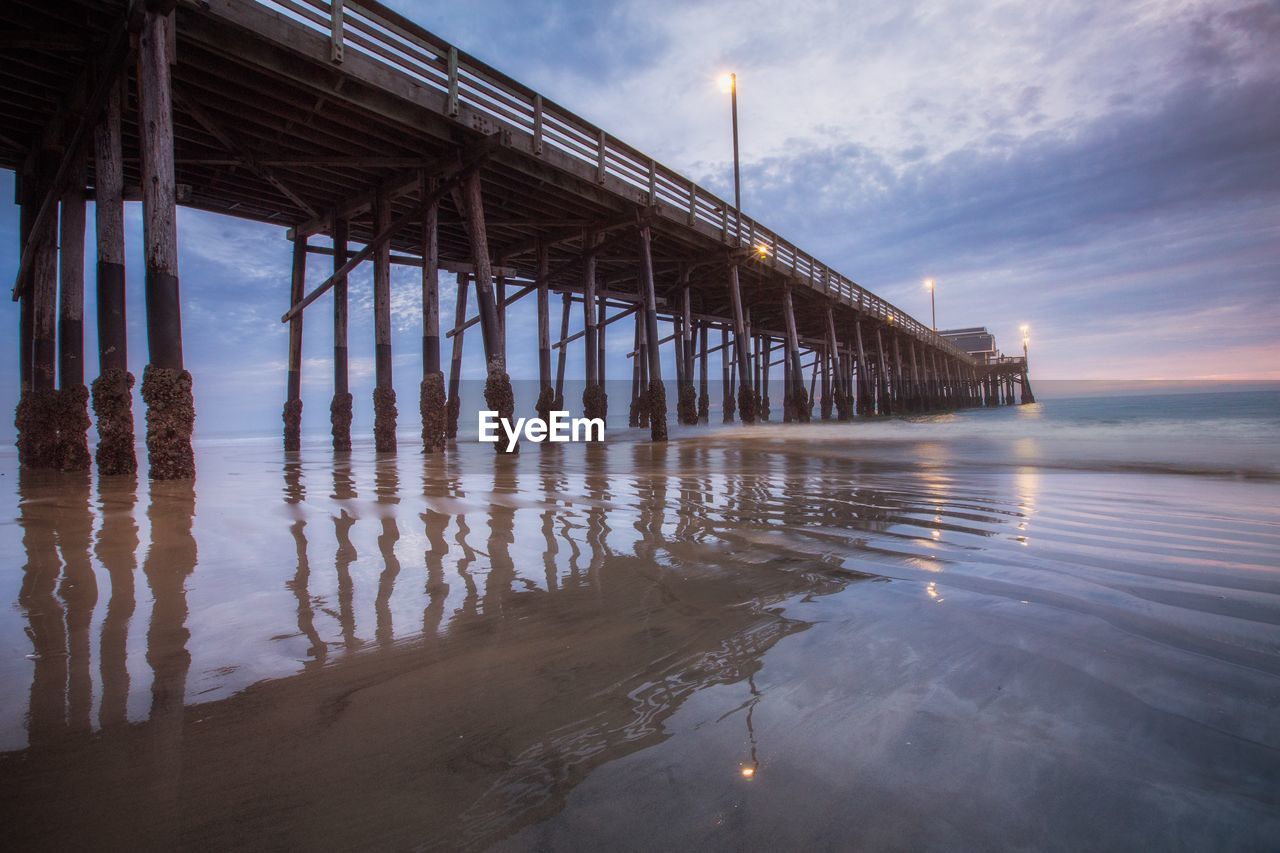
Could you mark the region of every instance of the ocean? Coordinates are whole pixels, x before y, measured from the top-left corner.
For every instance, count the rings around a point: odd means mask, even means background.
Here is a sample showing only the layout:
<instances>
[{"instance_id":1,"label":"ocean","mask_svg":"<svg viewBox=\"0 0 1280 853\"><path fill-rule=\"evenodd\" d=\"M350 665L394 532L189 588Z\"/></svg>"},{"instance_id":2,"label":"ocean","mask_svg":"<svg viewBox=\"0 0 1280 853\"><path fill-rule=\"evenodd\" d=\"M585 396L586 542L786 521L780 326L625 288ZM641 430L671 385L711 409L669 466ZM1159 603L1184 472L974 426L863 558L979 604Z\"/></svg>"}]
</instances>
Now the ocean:
<instances>
[{"instance_id":1,"label":"ocean","mask_svg":"<svg viewBox=\"0 0 1280 853\"><path fill-rule=\"evenodd\" d=\"M1275 386L1203 392L1057 396L1040 382L1035 405L848 423L729 425L675 426L666 446L625 427L625 392L612 391L610 432L604 444L528 445L511 457L468 439L443 456L422 456L409 430L396 456L376 457L369 442L336 459L321 434L286 456L277 437L200 440L194 484L17 471L13 453L0 460L0 818L12 849L91 847L386 849L1052 849L1273 850L1280 835L1280 391Z\"/></svg>"}]
</instances>

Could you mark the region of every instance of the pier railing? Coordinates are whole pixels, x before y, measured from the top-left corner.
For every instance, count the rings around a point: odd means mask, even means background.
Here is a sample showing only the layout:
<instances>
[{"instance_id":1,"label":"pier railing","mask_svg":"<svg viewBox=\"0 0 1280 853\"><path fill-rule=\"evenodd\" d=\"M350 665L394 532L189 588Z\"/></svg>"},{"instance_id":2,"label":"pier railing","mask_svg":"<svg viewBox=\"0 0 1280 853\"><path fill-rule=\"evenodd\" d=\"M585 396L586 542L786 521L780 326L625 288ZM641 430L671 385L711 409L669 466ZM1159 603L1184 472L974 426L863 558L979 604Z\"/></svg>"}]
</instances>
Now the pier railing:
<instances>
[{"instance_id":1,"label":"pier railing","mask_svg":"<svg viewBox=\"0 0 1280 853\"><path fill-rule=\"evenodd\" d=\"M377 64L382 70L443 97L444 113L457 119L463 111L479 113L511 133L524 136L527 149L536 157L556 152L593 171L597 184L618 192L619 182L630 200L658 206L670 218L683 218L689 226L718 235L726 245L753 250L758 261L821 293L971 364L970 356L897 307L875 295L746 215L739 217L730 203L592 124L373 0L203 0L191 3L195 8L218 11L249 3L264 7L330 40L330 60L337 65L346 61L350 51Z\"/></svg>"}]
</instances>

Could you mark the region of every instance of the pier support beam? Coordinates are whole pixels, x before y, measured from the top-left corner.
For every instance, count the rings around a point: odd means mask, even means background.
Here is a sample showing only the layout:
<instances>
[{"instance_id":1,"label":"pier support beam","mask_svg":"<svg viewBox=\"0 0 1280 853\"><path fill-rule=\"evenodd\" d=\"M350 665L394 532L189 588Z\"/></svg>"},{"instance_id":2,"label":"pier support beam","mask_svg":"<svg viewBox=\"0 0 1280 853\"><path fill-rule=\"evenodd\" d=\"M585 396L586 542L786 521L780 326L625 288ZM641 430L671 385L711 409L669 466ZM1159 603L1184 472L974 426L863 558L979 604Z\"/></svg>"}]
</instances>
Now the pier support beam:
<instances>
[{"instance_id":1,"label":"pier support beam","mask_svg":"<svg viewBox=\"0 0 1280 853\"><path fill-rule=\"evenodd\" d=\"M790 381L790 392L785 404L790 410L790 419L802 422L809 422L811 409L805 392L798 337L793 305L791 289L789 285L783 290L783 305L785 322L788 374Z\"/></svg>"},{"instance_id":2,"label":"pier support beam","mask_svg":"<svg viewBox=\"0 0 1280 853\"><path fill-rule=\"evenodd\" d=\"M876 332L876 341L878 353L877 366L877 414L884 415L891 415L896 411L892 401L889 384L889 365L883 339L882 329L877 325Z\"/></svg>"},{"instance_id":3,"label":"pier support beam","mask_svg":"<svg viewBox=\"0 0 1280 853\"><path fill-rule=\"evenodd\" d=\"M420 387L420 410L424 453L442 452L446 448L448 425L448 405L440 354L438 203L436 199L434 181L423 174L421 178L422 222L421 240L423 257L421 284L423 326L422 337L422 358L423 376Z\"/></svg>"},{"instance_id":4,"label":"pier support beam","mask_svg":"<svg viewBox=\"0 0 1280 853\"><path fill-rule=\"evenodd\" d=\"M555 391L552 385L549 306L550 294L548 277L549 269L549 258L547 246L540 244L537 250L537 304L539 355L539 395L535 408L539 417L545 421L549 421L550 413L555 407Z\"/></svg>"},{"instance_id":5,"label":"pier support beam","mask_svg":"<svg viewBox=\"0 0 1280 853\"><path fill-rule=\"evenodd\" d=\"M641 279L640 283L644 305L643 309L646 338L648 371L649 375L647 400L651 434L651 439L655 441L666 441L668 436L666 413L665 387L662 378L654 276L651 252L651 230L648 222L642 220L639 227L640 245Z\"/></svg>"},{"instance_id":6,"label":"pier support beam","mask_svg":"<svg viewBox=\"0 0 1280 853\"><path fill-rule=\"evenodd\" d=\"M1021 405L1032 404L1036 402L1031 387L1029 380L1029 375L1028 371L1024 369L1020 374L1021 392Z\"/></svg>"},{"instance_id":7,"label":"pier support beam","mask_svg":"<svg viewBox=\"0 0 1280 853\"><path fill-rule=\"evenodd\" d=\"M353 414L353 398L349 388L348 311L348 282L346 274L338 275L348 259L348 241L349 225L345 218L337 217L333 224L333 267L336 278L333 286L334 300L333 311L334 393L330 408L332 446L335 451L343 452L351 450L351 426Z\"/></svg>"},{"instance_id":8,"label":"pier support beam","mask_svg":"<svg viewBox=\"0 0 1280 853\"><path fill-rule=\"evenodd\" d=\"M855 320L854 325L857 360L856 371L856 414L861 417L867 417L873 414L872 392L870 369L865 350L861 324L859 320Z\"/></svg>"},{"instance_id":9,"label":"pier support beam","mask_svg":"<svg viewBox=\"0 0 1280 853\"><path fill-rule=\"evenodd\" d=\"M127 345L124 215L123 206L123 164L120 133L122 89L117 85L112 87L94 135L95 181L95 219L97 254L96 287L99 374L92 384L92 401L97 422L98 440L95 457L100 476L136 474L137 468L131 392L136 378L128 372Z\"/></svg>"},{"instance_id":10,"label":"pier support beam","mask_svg":"<svg viewBox=\"0 0 1280 853\"><path fill-rule=\"evenodd\" d=\"M194 457L191 440L195 417L191 375L184 369L183 358L178 263L171 85L169 59L173 29L167 15L147 9L143 15L138 64L139 125L143 178L142 186L146 268L146 305L149 358L142 384L142 396L147 405L147 445L152 479L185 479L195 475Z\"/></svg>"},{"instance_id":11,"label":"pier support beam","mask_svg":"<svg viewBox=\"0 0 1280 853\"><path fill-rule=\"evenodd\" d=\"M477 299L487 370L484 398L487 409L498 412L498 417L510 421L514 415L514 398L509 376L506 370L500 327L493 289L492 271L479 173L472 171L464 181L461 193L466 229L470 238L473 264L475 270ZM508 443L499 441L494 446L498 453L507 453ZM519 447L517 443L511 452L518 452Z\"/></svg>"},{"instance_id":12,"label":"pier support beam","mask_svg":"<svg viewBox=\"0 0 1280 853\"><path fill-rule=\"evenodd\" d=\"M681 369L680 373L678 410L679 422L684 425L695 425L698 421L698 409L693 381L694 349L695 341L692 325L692 295L687 280L682 290L681 315L679 333L680 348L679 352Z\"/></svg>"},{"instance_id":13,"label":"pier support beam","mask_svg":"<svg viewBox=\"0 0 1280 853\"><path fill-rule=\"evenodd\" d=\"M303 331L303 312L298 312L289 320L289 333L286 401L283 408L284 434L284 451L295 452L300 450L300 433L302 409L301 388L302 337ZM305 281L307 254L307 238L299 236L293 240L293 249L289 306L296 304L305 296Z\"/></svg>"},{"instance_id":14,"label":"pier support beam","mask_svg":"<svg viewBox=\"0 0 1280 853\"><path fill-rule=\"evenodd\" d=\"M709 356L708 351L708 328L706 324L700 321L698 331L698 362L699 366L698 417L700 422L707 422L709 418L709 386L708 363Z\"/></svg>"},{"instance_id":15,"label":"pier support beam","mask_svg":"<svg viewBox=\"0 0 1280 853\"><path fill-rule=\"evenodd\" d=\"M22 252L33 252L24 292L22 317L24 338L29 335L30 345L24 346L29 382L25 383L16 414L19 458L21 466L38 469L56 468L58 464L56 366L56 334L55 323L57 280L56 221L49 216L37 231L29 223ZM30 202L24 202L23 219L30 223L35 220L35 209L46 187L33 175L28 177L31 187ZM39 158L41 167L37 171L40 181L47 180L53 153L45 150Z\"/></svg>"},{"instance_id":16,"label":"pier support beam","mask_svg":"<svg viewBox=\"0 0 1280 853\"><path fill-rule=\"evenodd\" d=\"M456 440L460 410L460 385L465 327L467 311L468 274L458 273L456 278L455 321L454 328L459 329L453 338L448 389L447 412L447 438ZM566 301L565 309L567 318L568 305ZM563 349L561 356L563 368Z\"/></svg>"},{"instance_id":17,"label":"pier support beam","mask_svg":"<svg viewBox=\"0 0 1280 853\"><path fill-rule=\"evenodd\" d=\"M599 366L598 321L596 289L596 248L598 241L596 231L587 231L583 239L583 297L585 380L582 400L584 418L603 418L602 389L600 385Z\"/></svg>"},{"instance_id":18,"label":"pier support beam","mask_svg":"<svg viewBox=\"0 0 1280 853\"><path fill-rule=\"evenodd\" d=\"M769 421L771 416L771 402L769 392L773 348L773 340L772 336L764 335L762 341L761 392L760 396L761 404L758 414L761 421Z\"/></svg>"},{"instance_id":19,"label":"pier support beam","mask_svg":"<svg viewBox=\"0 0 1280 853\"><path fill-rule=\"evenodd\" d=\"M743 424L750 424L756 421L754 395L751 378L749 347L749 335L747 331L744 310L741 297L738 264L731 264L729 277L730 297L733 314L733 319L738 388L737 398L739 415Z\"/></svg>"},{"instance_id":20,"label":"pier support beam","mask_svg":"<svg viewBox=\"0 0 1280 853\"><path fill-rule=\"evenodd\" d=\"M723 423L733 423L736 405L733 388L729 347L729 333L727 329L722 329L721 342L722 379L723 387Z\"/></svg>"},{"instance_id":21,"label":"pier support beam","mask_svg":"<svg viewBox=\"0 0 1280 853\"><path fill-rule=\"evenodd\" d=\"M390 284L390 240L383 240L373 253L373 283L375 358L375 385L373 396L375 417L374 428L376 453L394 452L397 446L396 435L397 416L396 395L393 384L393 367L391 331ZM385 191L379 190L374 203L374 234L380 234L387 230L392 222L390 202Z\"/></svg>"},{"instance_id":22,"label":"pier support beam","mask_svg":"<svg viewBox=\"0 0 1280 853\"><path fill-rule=\"evenodd\" d=\"M87 471L91 463L87 440L87 431L90 424L88 409L89 392L85 384L83 327L84 303L85 173L83 157L78 159L60 202L58 351L59 355L59 390L57 394L57 416L55 424L58 437L57 467L64 471Z\"/></svg>"},{"instance_id":23,"label":"pier support beam","mask_svg":"<svg viewBox=\"0 0 1280 853\"><path fill-rule=\"evenodd\" d=\"M563 343L557 349L557 360L554 398L554 411L565 411L564 387L567 350ZM562 309L559 340L564 343L569 333L571 307L571 295L567 292L562 295Z\"/></svg>"}]
</instances>

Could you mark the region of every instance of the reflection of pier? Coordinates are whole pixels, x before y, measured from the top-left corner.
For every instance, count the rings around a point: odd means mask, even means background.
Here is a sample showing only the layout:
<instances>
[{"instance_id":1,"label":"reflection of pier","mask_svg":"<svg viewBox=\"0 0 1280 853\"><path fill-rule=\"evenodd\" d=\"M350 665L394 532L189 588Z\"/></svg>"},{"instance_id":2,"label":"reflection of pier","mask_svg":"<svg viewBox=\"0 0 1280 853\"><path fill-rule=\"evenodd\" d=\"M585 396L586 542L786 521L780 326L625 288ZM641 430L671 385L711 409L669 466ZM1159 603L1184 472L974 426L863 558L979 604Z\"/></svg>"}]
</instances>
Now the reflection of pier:
<instances>
[{"instance_id":1,"label":"reflection of pier","mask_svg":"<svg viewBox=\"0 0 1280 853\"><path fill-rule=\"evenodd\" d=\"M421 269L423 357L420 408L424 449L437 451L456 433L464 331L478 324L487 372L486 405L509 417L515 405L507 373L507 312L520 298L536 295L540 413L562 407L565 348L580 340L585 359L584 415L607 413L605 329L616 321L632 322L633 425L648 424L654 440L666 439L669 401L683 424L708 420L708 356L720 350L726 420L769 418L769 373L779 367L783 419L801 421L836 417L959 409L992 395L974 358L929 328L702 187L373 0L82 0L73 16L32 0L17 0L0 8L11 63L0 75L0 107L7 119L0 164L20 174L21 256L12 295L21 301L21 400L18 417L22 461L27 467L77 469L89 466L83 340L85 199L91 192L96 208L99 377L93 384L103 472L133 471L132 378L125 339L123 204L140 198L145 222L148 356L141 392L147 402L151 476L191 477L192 377L184 370L176 205L288 227L294 259L278 294L290 307L284 414L286 450L300 445L303 317L319 321L314 304L331 300L334 333L332 421L335 449L350 450L351 399L348 378L348 276L366 261L373 266L376 445L394 451L398 406L392 381L391 266L399 263ZM440 330L441 273L457 276L453 329ZM307 281L309 254L332 260L321 281ZM559 334L551 334L551 302L556 293L563 299ZM676 376L663 377L663 345L671 346ZM453 346L447 385L440 344Z\"/></svg>"},{"instance_id":2,"label":"reflection of pier","mask_svg":"<svg viewBox=\"0 0 1280 853\"><path fill-rule=\"evenodd\" d=\"M0 756L0 802L22 814L11 837L21 846L83 846L116 836L140 845L233 846L247 839L286 846L482 845L558 810L569 790L595 766L665 739L663 723L693 693L707 686L749 680L774 642L806 626L782 616L774 605L798 595L834 592L862 576L828 555L858 552L887 560L921 534L910 527L987 534L986 524L1003 522L975 505L937 511L952 499L939 484L928 493L885 493L804 454L748 453L746 446L684 443L664 450L649 444L547 451L537 460L498 459L489 477L462 478L452 455L428 455L411 477L388 456L353 470L351 459L313 479L296 459L283 466L276 566L261 566L289 591L274 617L303 657L293 672L212 702L186 696L193 650L208 652L189 617L186 584L198 564L190 483L154 484L146 501L138 503L132 480L103 482L97 540L88 487L66 490L64 476L24 472L20 522L29 559L19 596L34 648L27 749ZM130 676L126 654L138 564L154 602L141 612L151 696L127 717ZM98 691L94 689L83 627L104 600ZM109 597L83 582L95 556L112 583ZM100 731L87 737L93 696L101 696ZM421 590L420 618L402 604ZM141 513L151 532L139 543Z\"/></svg>"}]
</instances>

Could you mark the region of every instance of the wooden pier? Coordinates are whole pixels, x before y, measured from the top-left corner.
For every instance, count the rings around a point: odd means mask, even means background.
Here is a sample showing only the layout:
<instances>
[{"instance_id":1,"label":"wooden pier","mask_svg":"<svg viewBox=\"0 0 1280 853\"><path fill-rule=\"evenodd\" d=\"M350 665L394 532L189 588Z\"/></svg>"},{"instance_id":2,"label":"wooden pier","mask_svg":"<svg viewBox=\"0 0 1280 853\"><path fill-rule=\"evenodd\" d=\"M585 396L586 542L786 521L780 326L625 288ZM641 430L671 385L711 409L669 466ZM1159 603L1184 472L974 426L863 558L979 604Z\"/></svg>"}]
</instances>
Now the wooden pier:
<instances>
[{"instance_id":1,"label":"wooden pier","mask_svg":"<svg viewBox=\"0 0 1280 853\"><path fill-rule=\"evenodd\" d=\"M184 367L176 204L282 226L294 247L291 273L282 272L278 301L290 330L283 414L286 450L300 446L303 321L334 323L333 448L349 450L352 401L347 378L348 275L361 263L373 265L376 447L393 452L401 410L392 385L391 264L421 268L423 371L419 404L424 451L441 451L456 434L465 330L479 326L487 369L485 406L509 417L514 411L505 334L505 309L528 295L537 298L540 413L579 405L563 399L566 347L581 341L587 359L582 413L596 418L606 411L604 335L620 319L633 323L631 421L665 441L671 401L682 424L708 420L710 354L721 350L725 420L768 420L779 407L786 421L913 413L1013 401L1015 379L1030 398L1025 359L983 365L924 325L681 175L374 1L327 0L8 0L0 9L7 61L0 68L0 165L17 172L22 245L13 297L21 302L19 449L25 467L77 469L90 465L83 337L85 199L96 202L99 359L91 394L100 437L95 458L102 474L136 471L125 324L123 203L140 199L145 222L147 361L142 380L150 477L192 477L193 379ZM441 329L440 276L458 277L451 329ZM332 273L322 281L306 281L307 254L332 256ZM768 396L770 367L783 364L781 400ZM676 376L663 376L662 346L674 348ZM571 312L581 310L583 332L569 335ZM553 294L560 296L560 323L552 327ZM440 348L451 347L447 380Z\"/></svg>"}]
</instances>

